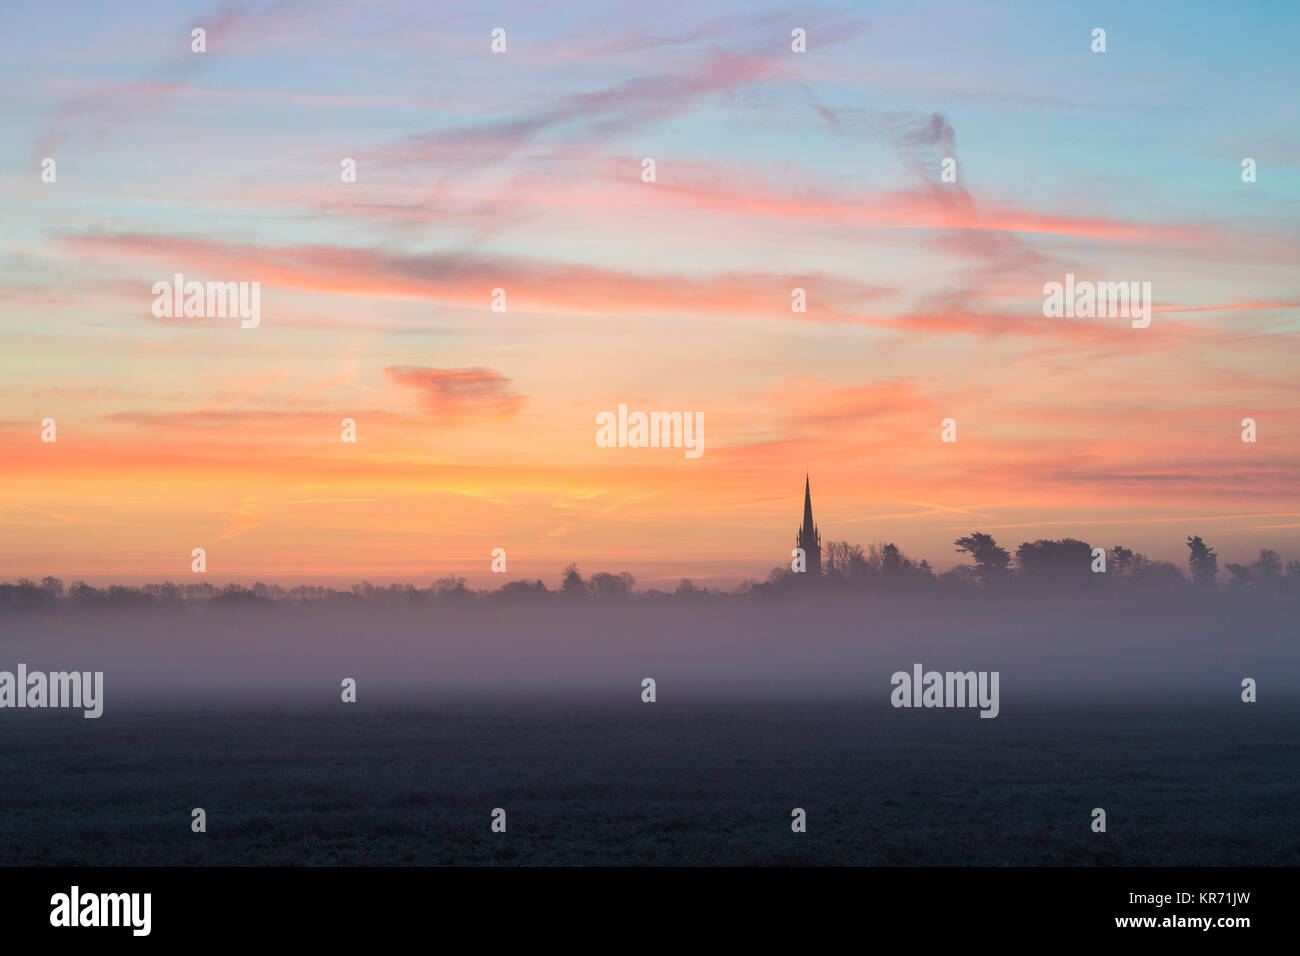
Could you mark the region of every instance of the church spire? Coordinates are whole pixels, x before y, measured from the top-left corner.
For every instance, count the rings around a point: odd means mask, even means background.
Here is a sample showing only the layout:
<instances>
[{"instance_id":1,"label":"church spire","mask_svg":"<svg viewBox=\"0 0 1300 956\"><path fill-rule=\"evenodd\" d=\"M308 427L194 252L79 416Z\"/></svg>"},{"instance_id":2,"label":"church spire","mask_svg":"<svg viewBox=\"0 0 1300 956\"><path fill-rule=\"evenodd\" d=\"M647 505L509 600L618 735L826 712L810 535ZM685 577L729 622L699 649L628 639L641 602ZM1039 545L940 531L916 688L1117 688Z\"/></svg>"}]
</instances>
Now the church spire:
<instances>
[{"instance_id":1,"label":"church spire","mask_svg":"<svg viewBox=\"0 0 1300 956\"><path fill-rule=\"evenodd\" d=\"M819 530L814 522L811 503L809 474L805 475L805 498L802 525L797 534L796 545L804 550L806 562L806 573L813 577L819 577L821 572L821 547Z\"/></svg>"}]
</instances>

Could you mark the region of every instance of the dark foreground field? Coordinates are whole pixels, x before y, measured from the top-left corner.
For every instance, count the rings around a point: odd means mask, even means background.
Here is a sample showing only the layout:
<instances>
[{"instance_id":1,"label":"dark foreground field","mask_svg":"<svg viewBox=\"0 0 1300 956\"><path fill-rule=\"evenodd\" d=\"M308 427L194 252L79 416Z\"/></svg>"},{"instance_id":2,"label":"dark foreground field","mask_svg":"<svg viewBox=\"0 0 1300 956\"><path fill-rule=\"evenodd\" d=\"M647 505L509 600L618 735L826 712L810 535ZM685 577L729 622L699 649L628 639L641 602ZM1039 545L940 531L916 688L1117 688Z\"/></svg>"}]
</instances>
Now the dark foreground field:
<instances>
[{"instance_id":1,"label":"dark foreground field","mask_svg":"<svg viewBox=\"0 0 1300 956\"><path fill-rule=\"evenodd\" d=\"M467 701L459 705L340 705L243 710L137 706L94 721L69 712L9 711L0 726L0 860L9 865L339 864L874 865L1294 865L1300 862L1300 709L1230 703L1207 706L1174 699L1152 704L1045 701L1008 708L995 720L979 719L975 711L901 711L859 701L678 700L644 704L632 695L620 702ZM1092 807L1106 808L1110 832L1095 835L1089 827ZM207 810L208 833L191 833L190 810ZM494 807L507 809L507 833L489 832ZM807 809L807 833L790 832L793 807Z\"/></svg>"},{"instance_id":2,"label":"dark foreground field","mask_svg":"<svg viewBox=\"0 0 1300 956\"><path fill-rule=\"evenodd\" d=\"M640 602L458 610L450 607L64 608L0 615L0 669L103 671L103 717L87 720L76 710L0 709L0 860L8 864L479 864L1300 865L1300 670L1296 601L1225 594L1151 599L984 596L835 603ZM891 673L917 665L1001 673L999 717L981 720L976 709L891 709ZM190 810L207 810L208 833L191 833ZM1108 833L1090 831L1092 808L1107 810ZM808 811L807 833L790 832L794 807ZM507 833L489 831L495 807L507 810ZM657 702L641 702L642 678L657 680ZM357 702L341 701L342 679L356 679ZM1240 700L1246 677L1258 682L1258 702Z\"/></svg>"}]
</instances>

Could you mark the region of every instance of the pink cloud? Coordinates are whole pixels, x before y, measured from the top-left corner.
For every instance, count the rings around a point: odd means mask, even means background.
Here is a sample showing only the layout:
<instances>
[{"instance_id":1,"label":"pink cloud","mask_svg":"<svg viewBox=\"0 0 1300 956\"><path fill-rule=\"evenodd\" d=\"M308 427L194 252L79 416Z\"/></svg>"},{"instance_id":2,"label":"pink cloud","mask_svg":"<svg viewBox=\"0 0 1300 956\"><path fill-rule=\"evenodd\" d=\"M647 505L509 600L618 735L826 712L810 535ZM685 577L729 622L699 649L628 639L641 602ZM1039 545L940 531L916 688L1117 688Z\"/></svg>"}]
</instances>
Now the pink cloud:
<instances>
[{"instance_id":1,"label":"pink cloud","mask_svg":"<svg viewBox=\"0 0 1300 956\"><path fill-rule=\"evenodd\" d=\"M429 410L441 416L506 418L515 415L524 405L525 398L513 392L511 380L495 370L483 368L455 368L445 369L411 366L392 366L384 369L385 375L396 384L416 390Z\"/></svg>"}]
</instances>

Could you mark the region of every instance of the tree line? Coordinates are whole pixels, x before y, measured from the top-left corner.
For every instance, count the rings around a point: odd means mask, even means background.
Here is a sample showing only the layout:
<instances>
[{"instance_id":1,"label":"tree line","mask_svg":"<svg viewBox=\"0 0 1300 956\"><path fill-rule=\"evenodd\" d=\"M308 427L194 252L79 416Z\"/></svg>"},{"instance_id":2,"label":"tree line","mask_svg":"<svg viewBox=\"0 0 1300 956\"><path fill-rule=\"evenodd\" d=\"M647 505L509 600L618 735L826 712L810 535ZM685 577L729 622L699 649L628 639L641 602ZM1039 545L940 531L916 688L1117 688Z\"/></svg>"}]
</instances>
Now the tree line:
<instances>
[{"instance_id":1,"label":"tree line","mask_svg":"<svg viewBox=\"0 0 1300 956\"><path fill-rule=\"evenodd\" d=\"M1014 589L1029 591L1117 587L1153 591L1169 591L1188 588L1213 589L1219 587L1218 554L1199 536L1187 537L1188 575L1172 562L1157 561L1120 544L1104 549L1074 538L1023 541L1013 552L998 544L990 533L974 532L954 540L955 552L969 556L970 562L936 574L927 560L909 558L893 543L881 543L867 547L836 540L823 546L823 574L819 585L830 590L846 591L941 590L946 591ZM1226 587L1233 590L1300 590L1300 561L1285 562L1273 549L1261 549L1258 559L1247 565L1228 563ZM780 593L806 586L802 576L781 565L761 584L751 583L749 589Z\"/></svg>"},{"instance_id":2,"label":"tree line","mask_svg":"<svg viewBox=\"0 0 1300 956\"><path fill-rule=\"evenodd\" d=\"M955 552L969 556L970 562L937 574L927 560L908 557L892 542L862 546L844 541L830 542L823 547L823 574L815 579L778 565L764 582L748 579L732 590L702 588L685 578L671 591L655 588L637 591L635 578L628 572L597 572L585 578L573 562L561 572L559 588L551 589L541 580L512 580L495 589L470 589L463 577L447 576L426 587L395 583L385 587L365 581L345 589L308 585L289 588L257 582L250 587L232 583L219 588L207 582L95 588L79 580L67 587L56 577L0 583L0 607L34 607L59 604L124 605L199 603L215 605L257 605L277 602L343 604L512 604L545 601L699 600L726 597L776 597L808 592L809 587L823 593L926 591L1020 590L1026 592L1110 588L1167 593L1181 589L1213 590L1220 587L1218 554L1198 536L1188 538L1188 575L1171 562L1156 561L1119 544L1104 550L1072 538L1025 541L1012 552L999 545L990 533L974 532L954 540ZM1276 551L1264 548L1251 564L1226 563L1227 590L1300 593L1300 560L1284 561ZM1104 551L1104 566L1097 550Z\"/></svg>"}]
</instances>

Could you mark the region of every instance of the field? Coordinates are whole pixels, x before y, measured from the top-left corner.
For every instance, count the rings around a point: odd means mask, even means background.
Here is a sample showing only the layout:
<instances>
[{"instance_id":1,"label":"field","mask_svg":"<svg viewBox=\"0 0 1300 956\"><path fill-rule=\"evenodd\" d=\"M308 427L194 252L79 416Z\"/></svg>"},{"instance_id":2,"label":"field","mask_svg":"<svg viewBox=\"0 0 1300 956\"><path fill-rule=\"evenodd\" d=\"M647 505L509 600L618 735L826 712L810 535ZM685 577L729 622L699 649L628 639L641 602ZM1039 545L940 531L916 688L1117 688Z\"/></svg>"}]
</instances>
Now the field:
<instances>
[{"instance_id":1,"label":"field","mask_svg":"<svg viewBox=\"0 0 1300 956\"><path fill-rule=\"evenodd\" d=\"M790 605L721 603L522 608L73 608L0 614L0 668L103 670L103 717L85 720L78 710L0 709L0 860L9 865L340 864L451 865L1295 865L1300 862L1300 671L1294 602L1008 598L934 602L901 596L891 603ZM1000 672L1000 716L982 720L975 709L892 708L890 674L919 662L930 668ZM1241 701L1242 678L1258 680L1258 703ZM207 811L207 833L191 833L191 809ZM807 833L791 832L791 810L807 811ZM657 680L657 701L640 700L644 676ZM1091 832L1094 807L1107 812L1107 833ZM505 808L507 832L490 832L491 813ZM345 677L357 680L356 703L340 700Z\"/></svg>"},{"instance_id":2,"label":"field","mask_svg":"<svg viewBox=\"0 0 1300 956\"><path fill-rule=\"evenodd\" d=\"M0 815L0 857L9 865L386 865L702 865L1220 865L1300 863L1300 713L1262 718L1240 704L1192 714L1177 706L1149 709L1045 706L981 721L972 710L912 713L847 701L786 701L778 704L741 700L665 704L480 701L459 706L300 707L271 710L140 709L95 722L70 713L12 713L2 729L4 800ZM1090 811L1099 805L1108 811L1108 833L1090 832ZM795 835L789 824L794 806L808 811L808 832ZM190 832L191 808L207 810L208 833ZM507 833L490 833L490 812L507 810Z\"/></svg>"}]
</instances>

